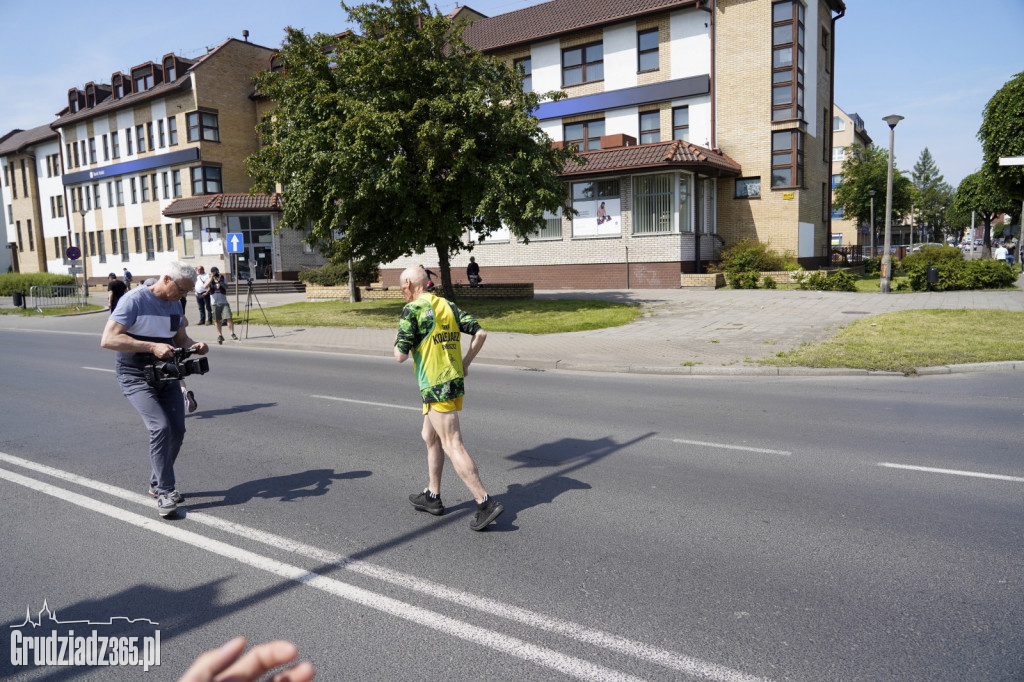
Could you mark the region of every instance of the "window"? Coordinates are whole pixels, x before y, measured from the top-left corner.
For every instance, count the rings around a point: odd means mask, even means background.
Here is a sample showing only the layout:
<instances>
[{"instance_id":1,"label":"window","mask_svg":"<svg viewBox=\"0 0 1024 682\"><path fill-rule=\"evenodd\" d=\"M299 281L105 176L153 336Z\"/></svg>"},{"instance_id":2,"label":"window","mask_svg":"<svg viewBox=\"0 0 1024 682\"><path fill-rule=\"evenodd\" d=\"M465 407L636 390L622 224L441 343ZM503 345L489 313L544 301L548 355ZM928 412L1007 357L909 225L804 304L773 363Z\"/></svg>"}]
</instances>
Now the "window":
<instances>
[{"instance_id":1,"label":"window","mask_svg":"<svg viewBox=\"0 0 1024 682\"><path fill-rule=\"evenodd\" d=\"M168 134L170 147L178 144L178 137L176 119L174 116L167 119Z\"/></svg>"},{"instance_id":2,"label":"window","mask_svg":"<svg viewBox=\"0 0 1024 682\"><path fill-rule=\"evenodd\" d=\"M563 128L563 139L566 146L573 145L577 146L578 151L589 151L601 149L600 137L605 134L605 123L603 119L566 124Z\"/></svg>"},{"instance_id":3,"label":"window","mask_svg":"<svg viewBox=\"0 0 1024 682\"><path fill-rule=\"evenodd\" d=\"M97 150L95 138L91 137L88 141L89 151L89 158L91 164L97 164Z\"/></svg>"},{"instance_id":4,"label":"window","mask_svg":"<svg viewBox=\"0 0 1024 682\"><path fill-rule=\"evenodd\" d=\"M528 92L532 91L532 60L530 56L514 60L513 66L521 69L523 74L522 77L522 88L523 92Z\"/></svg>"},{"instance_id":5,"label":"window","mask_svg":"<svg viewBox=\"0 0 1024 682\"><path fill-rule=\"evenodd\" d=\"M840 117L833 117L832 122L832 130L837 132L845 130L845 121Z\"/></svg>"},{"instance_id":6,"label":"window","mask_svg":"<svg viewBox=\"0 0 1024 682\"><path fill-rule=\"evenodd\" d=\"M157 174L153 173L150 177L150 185L152 189L152 197L155 202L159 199L158 194ZM167 198L165 194L165 199Z\"/></svg>"},{"instance_id":7,"label":"window","mask_svg":"<svg viewBox=\"0 0 1024 682\"><path fill-rule=\"evenodd\" d=\"M188 142L201 140L212 141L219 141L219 136L218 117L216 113L202 112L191 112L186 114L187 134Z\"/></svg>"},{"instance_id":8,"label":"window","mask_svg":"<svg viewBox=\"0 0 1024 682\"><path fill-rule=\"evenodd\" d=\"M192 196L208 194L217 194L221 192L221 169L216 167L203 167L191 168L192 178Z\"/></svg>"},{"instance_id":9,"label":"window","mask_svg":"<svg viewBox=\"0 0 1024 682\"><path fill-rule=\"evenodd\" d=\"M131 203L134 204L138 203L138 198L136 178L130 178L129 181L131 199Z\"/></svg>"},{"instance_id":10,"label":"window","mask_svg":"<svg viewBox=\"0 0 1024 682\"><path fill-rule=\"evenodd\" d=\"M176 71L174 57L169 57L164 60L163 66L164 76L164 82L172 82L176 77Z\"/></svg>"},{"instance_id":11,"label":"window","mask_svg":"<svg viewBox=\"0 0 1024 682\"><path fill-rule=\"evenodd\" d=\"M93 204L94 208L99 209L101 205L100 188L98 183L92 185L93 191Z\"/></svg>"},{"instance_id":12,"label":"window","mask_svg":"<svg viewBox=\"0 0 1024 682\"><path fill-rule=\"evenodd\" d=\"M141 154L146 151L146 143L145 130L144 126L140 124L136 126L137 153Z\"/></svg>"},{"instance_id":13,"label":"window","mask_svg":"<svg viewBox=\"0 0 1024 682\"><path fill-rule=\"evenodd\" d=\"M155 149L154 143L153 128L153 122L146 122L146 132L148 147L151 151Z\"/></svg>"},{"instance_id":14,"label":"window","mask_svg":"<svg viewBox=\"0 0 1024 682\"><path fill-rule=\"evenodd\" d=\"M831 186L833 189L839 187L843 182L843 178L842 174L833 174L831 180Z\"/></svg>"},{"instance_id":15,"label":"window","mask_svg":"<svg viewBox=\"0 0 1024 682\"><path fill-rule=\"evenodd\" d=\"M119 253L118 242L118 230L112 228L110 231L111 251L113 255L117 255Z\"/></svg>"},{"instance_id":16,"label":"window","mask_svg":"<svg viewBox=\"0 0 1024 682\"><path fill-rule=\"evenodd\" d=\"M113 182L108 181L106 184L107 191L108 207L113 207L114 205Z\"/></svg>"},{"instance_id":17,"label":"window","mask_svg":"<svg viewBox=\"0 0 1024 682\"><path fill-rule=\"evenodd\" d=\"M173 228L171 224L166 224L165 227L167 251L174 251L173 241L174 237L174 232Z\"/></svg>"},{"instance_id":18,"label":"window","mask_svg":"<svg viewBox=\"0 0 1024 682\"><path fill-rule=\"evenodd\" d=\"M179 198L182 196L181 187L181 181L180 170L172 170L173 190L173 198Z\"/></svg>"},{"instance_id":19,"label":"window","mask_svg":"<svg viewBox=\"0 0 1024 682\"><path fill-rule=\"evenodd\" d=\"M556 213L545 212L543 216L545 223L539 230L533 239L562 239L562 212L560 208Z\"/></svg>"},{"instance_id":20,"label":"window","mask_svg":"<svg viewBox=\"0 0 1024 682\"><path fill-rule=\"evenodd\" d=\"M108 135L104 134L102 137L103 155L104 161L110 161L109 148L109 142Z\"/></svg>"},{"instance_id":21,"label":"window","mask_svg":"<svg viewBox=\"0 0 1024 682\"><path fill-rule=\"evenodd\" d=\"M119 75L115 75L112 80L112 84L113 94L114 99L120 99L125 95L122 77Z\"/></svg>"},{"instance_id":22,"label":"window","mask_svg":"<svg viewBox=\"0 0 1024 682\"><path fill-rule=\"evenodd\" d=\"M144 226L145 236L146 260L148 261L155 260L155 249L153 229L151 225Z\"/></svg>"},{"instance_id":23,"label":"window","mask_svg":"<svg viewBox=\"0 0 1024 682\"><path fill-rule=\"evenodd\" d=\"M64 217L64 200L63 196L56 196L57 212L57 218Z\"/></svg>"},{"instance_id":24,"label":"window","mask_svg":"<svg viewBox=\"0 0 1024 682\"><path fill-rule=\"evenodd\" d=\"M660 142L660 111L654 111L652 112L643 112L639 114L640 143L644 144Z\"/></svg>"},{"instance_id":25,"label":"window","mask_svg":"<svg viewBox=\"0 0 1024 682\"><path fill-rule=\"evenodd\" d=\"M124 205L123 183L121 179L116 179L115 183L116 205L120 206Z\"/></svg>"},{"instance_id":26,"label":"window","mask_svg":"<svg viewBox=\"0 0 1024 682\"><path fill-rule=\"evenodd\" d=\"M601 181L572 183L572 206L578 213L573 219L573 237L587 236L617 235L621 233L619 180L605 180Z\"/></svg>"},{"instance_id":27,"label":"window","mask_svg":"<svg viewBox=\"0 0 1024 682\"><path fill-rule=\"evenodd\" d=\"M129 260L129 245L127 228L119 228L119 234L120 240L121 260L125 262Z\"/></svg>"},{"instance_id":28,"label":"window","mask_svg":"<svg viewBox=\"0 0 1024 682\"><path fill-rule=\"evenodd\" d=\"M132 72L133 92L141 92L149 89L154 86L154 79L152 66Z\"/></svg>"},{"instance_id":29,"label":"window","mask_svg":"<svg viewBox=\"0 0 1024 682\"><path fill-rule=\"evenodd\" d=\"M149 184L146 176L141 176L139 179L141 191L141 201L145 203L149 201Z\"/></svg>"},{"instance_id":30,"label":"window","mask_svg":"<svg viewBox=\"0 0 1024 682\"><path fill-rule=\"evenodd\" d=\"M673 108L673 140L680 140L689 141L689 117L688 106L682 106Z\"/></svg>"},{"instance_id":31,"label":"window","mask_svg":"<svg viewBox=\"0 0 1024 682\"><path fill-rule=\"evenodd\" d=\"M131 156L133 152L132 132L130 128L126 128L124 132L125 132L126 151L126 155Z\"/></svg>"},{"instance_id":32,"label":"window","mask_svg":"<svg viewBox=\"0 0 1024 682\"><path fill-rule=\"evenodd\" d=\"M161 175L163 192L163 199L169 199L170 197L169 177L168 172L164 171Z\"/></svg>"},{"instance_id":33,"label":"window","mask_svg":"<svg viewBox=\"0 0 1024 682\"><path fill-rule=\"evenodd\" d=\"M603 80L603 44L599 42L591 44L565 49L562 53L562 62L563 86L567 86L596 81Z\"/></svg>"},{"instance_id":34,"label":"window","mask_svg":"<svg viewBox=\"0 0 1024 682\"><path fill-rule=\"evenodd\" d=\"M841 147L832 147L832 161L837 162L841 162L845 160L845 148Z\"/></svg>"},{"instance_id":35,"label":"window","mask_svg":"<svg viewBox=\"0 0 1024 682\"><path fill-rule=\"evenodd\" d=\"M660 65L659 58L659 30L656 28L637 32L638 58L638 72L658 70Z\"/></svg>"},{"instance_id":36,"label":"window","mask_svg":"<svg viewBox=\"0 0 1024 682\"><path fill-rule=\"evenodd\" d=\"M120 157L119 134L116 130L110 134L111 140L112 158L116 159Z\"/></svg>"},{"instance_id":37,"label":"window","mask_svg":"<svg viewBox=\"0 0 1024 682\"><path fill-rule=\"evenodd\" d=\"M165 148L166 146L165 125L165 121L161 119L158 122L158 136L159 144L160 148Z\"/></svg>"},{"instance_id":38,"label":"window","mask_svg":"<svg viewBox=\"0 0 1024 682\"><path fill-rule=\"evenodd\" d=\"M787 130L772 132L772 177L771 184L772 188L789 188L802 186L803 146L803 134L799 131Z\"/></svg>"},{"instance_id":39,"label":"window","mask_svg":"<svg viewBox=\"0 0 1024 682\"><path fill-rule=\"evenodd\" d=\"M667 173L654 175L639 175L634 177L633 224L633 234L647 234L673 231L674 205L675 194L674 189L676 174Z\"/></svg>"},{"instance_id":40,"label":"window","mask_svg":"<svg viewBox=\"0 0 1024 682\"><path fill-rule=\"evenodd\" d=\"M96 232L96 237L98 244L98 254L100 263L106 263L106 252L105 235L102 231Z\"/></svg>"},{"instance_id":41,"label":"window","mask_svg":"<svg viewBox=\"0 0 1024 682\"><path fill-rule=\"evenodd\" d=\"M183 241L182 256L190 257L194 256L194 241L195 237L193 229L193 221L189 219L185 219L182 223L178 224L182 226L182 233Z\"/></svg>"},{"instance_id":42,"label":"window","mask_svg":"<svg viewBox=\"0 0 1024 682\"><path fill-rule=\"evenodd\" d=\"M802 119L804 115L804 7L802 2L791 0L773 3L772 47L773 51L772 66L772 121Z\"/></svg>"},{"instance_id":43,"label":"window","mask_svg":"<svg viewBox=\"0 0 1024 682\"><path fill-rule=\"evenodd\" d=\"M136 253L143 253L142 246L141 227L134 227L133 229L135 245L136 249L135 250Z\"/></svg>"},{"instance_id":44,"label":"window","mask_svg":"<svg viewBox=\"0 0 1024 682\"><path fill-rule=\"evenodd\" d=\"M163 244L163 233L160 225L154 225L154 233L156 241L156 246L155 250L158 252L164 251Z\"/></svg>"},{"instance_id":45,"label":"window","mask_svg":"<svg viewBox=\"0 0 1024 682\"><path fill-rule=\"evenodd\" d=\"M71 147L73 151L73 156L74 160L73 167L78 167L81 165L79 155L79 148L77 144L73 143L72 142Z\"/></svg>"},{"instance_id":46,"label":"window","mask_svg":"<svg viewBox=\"0 0 1024 682\"><path fill-rule=\"evenodd\" d=\"M761 181L760 177L753 177L749 178L737 178L735 181L735 187L734 198L741 199L760 198L761 194Z\"/></svg>"}]
</instances>

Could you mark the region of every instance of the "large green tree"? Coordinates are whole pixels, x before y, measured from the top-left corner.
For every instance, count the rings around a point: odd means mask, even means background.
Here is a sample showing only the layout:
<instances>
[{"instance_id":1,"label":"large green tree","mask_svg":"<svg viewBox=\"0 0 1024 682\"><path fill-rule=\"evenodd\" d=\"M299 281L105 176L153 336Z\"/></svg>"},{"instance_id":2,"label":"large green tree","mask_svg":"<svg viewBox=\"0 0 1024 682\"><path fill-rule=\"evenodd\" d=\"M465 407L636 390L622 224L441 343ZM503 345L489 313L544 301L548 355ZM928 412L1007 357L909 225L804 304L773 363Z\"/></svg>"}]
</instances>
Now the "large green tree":
<instances>
[{"instance_id":1,"label":"large green tree","mask_svg":"<svg viewBox=\"0 0 1024 682\"><path fill-rule=\"evenodd\" d=\"M283 192L282 226L313 230L306 239L337 261L370 259L382 263L435 248L445 294L452 297L450 258L504 225L514 236L526 239L544 225L544 212L568 211L566 187L557 176L576 155L572 150L554 149L532 113L545 97L558 99L563 93L523 93L521 73L510 64L471 49L461 38L464 27L435 11L425 0L394 0L380 4L342 5L362 35L308 35L291 27L277 59L282 68L256 77L257 90L277 105L259 128L264 146L247 160L247 170L256 181L254 191L271 192L280 185Z\"/></svg>"},{"instance_id":2,"label":"large green tree","mask_svg":"<svg viewBox=\"0 0 1024 682\"><path fill-rule=\"evenodd\" d=\"M858 225L871 225L871 199L870 190L875 190L874 201L875 245L882 243L877 236L884 231L888 160L888 150L877 146L868 147L855 143L846 148L842 169L842 182L834 193L834 204L843 208L845 218L856 218ZM893 223L897 222L908 213L914 203L914 189L911 180L894 167L893 184Z\"/></svg>"},{"instance_id":3,"label":"large green tree","mask_svg":"<svg viewBox=\"0 0 1024 682\"><path fill-rule=\"evenodd\" d=\"M1015 76L1000 88L987 103L984 109L982 125L978 132L978 137L982 144L984 158L983 167L1005 195L1018 201L1024 200L1024 166L999 166L999 157L1024 157L1024 71Z\"/></svg>"},{"instance_id":4,"label":"large green tree","mask_svg":"<svg viewBox=\"0 0 1024 682\"><path fill-rule=\"evenodd\" d=\"M922 228L925 233L924 241L938 242L943 240L949 230L945 214L954 194L953 190L940 173L927 146L921 153L912 171L912 180L916 193L913 218L918 228Z\"/></svg>"},{"instance_id":5,"label":"large green tree","mask_svg":"<svg viewBox=\"0 0 1024 682\"><path fill-rule=\"evenodd\" d=\"M956 190L954 201L954 208L958 214L969 215L972 211L982 220L984 229L982 255L987 259L991 254L991 233L992 221L998 214L1011 213L1016 210L1015 202L1008 198L996 179L983 166L983 169L964 178Z\"/></svg>"}]
</instances>

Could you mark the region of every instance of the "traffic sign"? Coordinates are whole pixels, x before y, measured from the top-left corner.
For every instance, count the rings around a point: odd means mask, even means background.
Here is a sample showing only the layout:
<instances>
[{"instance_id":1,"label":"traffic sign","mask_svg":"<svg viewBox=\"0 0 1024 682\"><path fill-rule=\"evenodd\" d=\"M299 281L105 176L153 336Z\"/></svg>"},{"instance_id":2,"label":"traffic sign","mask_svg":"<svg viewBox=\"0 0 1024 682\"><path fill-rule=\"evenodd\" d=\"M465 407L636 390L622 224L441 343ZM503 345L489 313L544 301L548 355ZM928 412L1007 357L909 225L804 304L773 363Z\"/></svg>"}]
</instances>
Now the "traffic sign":
<instances>
[{"instance_id":1,"label":"traffic sign","mask_svg":"<svg viewBox=\"0 0 1024 682\"><path fill-rule=\"evenodd\" d=\"M83 267L80 265L72 265L68 267L68 274L81 274L83 271Z\"/></svg>"},{"instance_id":2,"label":"traffic sign","mask_svg":"<svg viewBox=\"0 0 1024 682\"><path fill-rule=\"evenodd\" d=\"M227 233L227 253L242 253L244 248L244 242L242 233Z\"/></svg>"},{"instance_id":3,"label":"traffic sign","mask_svg":"<svg viewBox=\"0 0 1024 682\"><path fill-rule=\"evenodd\" d=\"M66 249L66 257L71 261L78 260L81 256L81 251L79 247L75 246L71 246Z\"/></svg>"}]
</instances>

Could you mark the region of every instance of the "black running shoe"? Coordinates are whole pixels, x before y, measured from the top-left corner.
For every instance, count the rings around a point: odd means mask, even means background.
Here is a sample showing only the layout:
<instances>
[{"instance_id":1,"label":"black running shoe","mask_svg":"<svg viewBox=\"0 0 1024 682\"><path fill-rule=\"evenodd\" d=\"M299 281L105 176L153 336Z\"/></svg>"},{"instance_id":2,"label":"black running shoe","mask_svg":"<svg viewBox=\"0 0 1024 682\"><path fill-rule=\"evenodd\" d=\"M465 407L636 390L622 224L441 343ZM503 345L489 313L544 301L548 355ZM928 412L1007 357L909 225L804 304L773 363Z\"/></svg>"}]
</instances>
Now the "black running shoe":
<instances>
[{"instance_id":1,"label":"black running shoe","mask_svg":"<svg viewBox=\"0 0 1024 682\"><path fill-rule=\"evenodd\" d=\"M487 502L482 505L478 505L473 519L470 523L470 528L475 531L482 531L503 513L504 509L502 505L492 498L488 498Z\"/></svg>"},{"instance_id":2,"label":"black running shoe","mask_svg":"<svg viewBox=\"0 0 1024 682\"><path fill-rule=\"evenodd\" d=\"M428 490L425 490L418 494L409 495L409 499L414 508L420 511L424 511L438 517L444 513L444 506L439 495L433 498L428 497Z\"/></svg>"}]
</instances>

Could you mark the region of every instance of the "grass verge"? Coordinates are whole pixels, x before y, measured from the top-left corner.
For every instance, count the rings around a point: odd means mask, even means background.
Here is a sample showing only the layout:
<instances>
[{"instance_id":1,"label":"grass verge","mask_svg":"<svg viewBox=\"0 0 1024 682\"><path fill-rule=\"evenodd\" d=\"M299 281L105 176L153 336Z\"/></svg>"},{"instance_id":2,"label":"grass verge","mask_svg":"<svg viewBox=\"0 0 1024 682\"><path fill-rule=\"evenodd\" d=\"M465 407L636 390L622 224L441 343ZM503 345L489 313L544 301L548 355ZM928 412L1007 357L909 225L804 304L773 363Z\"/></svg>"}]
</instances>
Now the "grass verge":
<instances>
[{"instance_id":1,"label":"grass verge","mask_svg":"<svg viewBox=\"0 0 1024 682\"><path fill-rule=\"evenodd\" d=\"M984 309L955 310L915 310L886 313L855 321L830 340L779 354L761 362L768 365L828 368L849 368L914 373L918 367L966 363L1024 360L1024 313Z\"/></svg>"}]
</instances>

